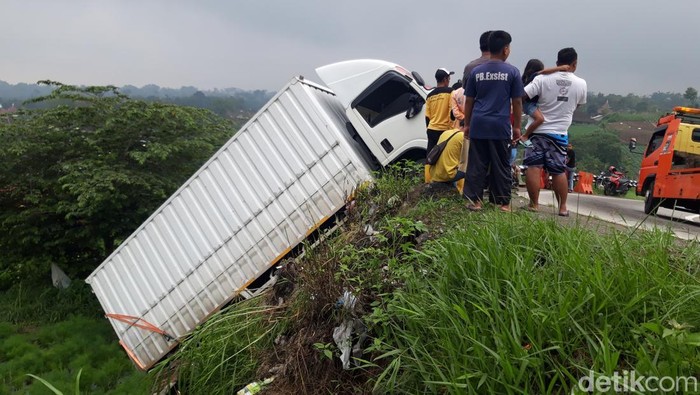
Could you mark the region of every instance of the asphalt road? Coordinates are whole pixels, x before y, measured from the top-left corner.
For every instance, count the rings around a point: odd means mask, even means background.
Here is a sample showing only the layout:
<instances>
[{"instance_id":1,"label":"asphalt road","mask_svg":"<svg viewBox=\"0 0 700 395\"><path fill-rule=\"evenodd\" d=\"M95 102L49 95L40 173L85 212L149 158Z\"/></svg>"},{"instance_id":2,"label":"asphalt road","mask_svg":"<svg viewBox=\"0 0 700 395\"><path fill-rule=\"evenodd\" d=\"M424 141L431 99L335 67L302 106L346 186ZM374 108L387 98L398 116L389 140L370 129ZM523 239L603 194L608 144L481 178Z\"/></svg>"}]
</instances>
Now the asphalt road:
<instances>
[{"instance_id":1,"label":"asphalt road","mask_svg":"<svg viewBox=\"0 0 700 395\"><path fill-rule=\"evenodd\" d=\"M669 229L678 237L683 239L700 241L700 215L660 208L656 216L649 216L643 213L643 200L638 200L607 196L573 193L569 195L567 205L572 216L576 213L597 218L617 224L632 227L638 226L644 229L651 229L655 227L665 229ZM540 194L540 205L554 206L556 201L552 190L542 190ZM517 194L527 198L527 193L522 187Z\"/></svg>"}]
</instances>

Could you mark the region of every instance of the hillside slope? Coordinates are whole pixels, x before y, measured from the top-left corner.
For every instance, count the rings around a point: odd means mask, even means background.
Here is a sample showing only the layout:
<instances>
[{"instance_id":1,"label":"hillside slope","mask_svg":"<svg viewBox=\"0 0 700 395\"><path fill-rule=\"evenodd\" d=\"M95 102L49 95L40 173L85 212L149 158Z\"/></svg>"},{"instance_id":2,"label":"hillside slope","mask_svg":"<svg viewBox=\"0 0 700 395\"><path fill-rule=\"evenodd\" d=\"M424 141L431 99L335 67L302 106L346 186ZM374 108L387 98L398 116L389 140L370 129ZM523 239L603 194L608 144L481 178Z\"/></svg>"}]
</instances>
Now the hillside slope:
<instances>
[{"instance_id":1,"label":"hillside slope","mask_svg":"<svg viewBox=\"0 0 700 395\"><path fill-rule=\"evenodd\" d=\"M700 373L700 323L699 246L680 243L664 232L645 233L611 228L602 223L516 210L511 214L489 209L479 213L468 212L454 190L430 191L420 184L419 173L397 167L380 177L373 186L359 191L340 229L317 247L307 249L304 256L280 269L280 281L263 296L230 306L202 325L158 371L177 377L181 392L190 394L234 393L253 380L273 379L262 391L269 394L332 393L353 394L376 393L570 393L589 372L611 376L616 372L633 370L648 376L691 376ZM341 335L351 333L344 344ZM514 199L516 207L525 202Z\"/></svg>"}]
</instances>

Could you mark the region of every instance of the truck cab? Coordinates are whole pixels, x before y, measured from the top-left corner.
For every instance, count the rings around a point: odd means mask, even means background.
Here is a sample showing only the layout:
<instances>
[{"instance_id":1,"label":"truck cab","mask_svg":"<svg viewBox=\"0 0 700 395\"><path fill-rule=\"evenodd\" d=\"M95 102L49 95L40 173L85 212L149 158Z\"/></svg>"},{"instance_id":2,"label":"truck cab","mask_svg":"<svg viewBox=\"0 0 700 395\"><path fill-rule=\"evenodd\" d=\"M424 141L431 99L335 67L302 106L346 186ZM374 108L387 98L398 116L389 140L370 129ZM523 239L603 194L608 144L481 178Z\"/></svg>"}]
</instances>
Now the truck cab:
<instances>
[{"instance_id":1,"label":"truck cab","mask_svg":"<svg viewBox=\"0 0 700 395\"><path fill-rule=\"evenodd\" d=\"M416 72L412 73L397 64L380 60L366 59L339 62L317 68L316 72L326 86L334 92L344 108L350 122L346 127L355 140L362 143L370 153L372 167L376 169L401 159L424 160L427 142L424 112L424 104L428 91L422 78Z\"/></svg>"},{"instance_id":2,"label":"truck cab","mask_svg":"<svg viewBox=\"0 0 700 395\"><path fill-rule=\"evenodd\" d=\"M662 117L658 120L656 128L644 152L640 170L636 194L645 197L644 211L648 214L654 214L659 207L700 212L700 109L685 107L675 107L673 112Z\"/></svg>"}]
</instances>

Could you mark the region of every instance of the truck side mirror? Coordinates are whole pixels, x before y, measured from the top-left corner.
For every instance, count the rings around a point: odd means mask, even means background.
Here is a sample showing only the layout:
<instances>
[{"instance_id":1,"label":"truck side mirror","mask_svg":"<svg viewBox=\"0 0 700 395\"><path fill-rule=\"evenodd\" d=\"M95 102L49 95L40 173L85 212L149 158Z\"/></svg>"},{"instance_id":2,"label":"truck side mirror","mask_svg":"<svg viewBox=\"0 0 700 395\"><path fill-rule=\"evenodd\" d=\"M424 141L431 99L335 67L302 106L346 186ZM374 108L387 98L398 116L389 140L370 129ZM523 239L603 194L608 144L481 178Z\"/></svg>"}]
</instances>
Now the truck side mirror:
<instances>
[{"instance_id":1,"label":"truck side mirror","mask_svg":"<svg viewBox=\"0 0 700 395\"><path fill-rule=\"evenodd\" d=\"M416 71L412 71L412 73L411 73L414 79L420 86L425 88L425 82L421 75L417 72Z\"/></svg>"},{"instance_id":2,"label":"truck side mirror","mask_svg":"<svg viewBox=\"0 0 700 395\"><path fill-rule=\"evenodd\" d=\"M635 150L637 142L636 143L636 138L631 138L628 145L629 149L631 152Z\"/></svg>"},{"instance_id":3,"label":"truck side mirror","mask_svg":"<svg viewBox=\"0 0 700 395\"><path fill-rule=\"evenodd\" d=\"M416 94L411 94L408 100L409 105L405 115L406 119L411 119L420 113L422 109L425 102L422 97Z\"/></svg>"}]
</instances>

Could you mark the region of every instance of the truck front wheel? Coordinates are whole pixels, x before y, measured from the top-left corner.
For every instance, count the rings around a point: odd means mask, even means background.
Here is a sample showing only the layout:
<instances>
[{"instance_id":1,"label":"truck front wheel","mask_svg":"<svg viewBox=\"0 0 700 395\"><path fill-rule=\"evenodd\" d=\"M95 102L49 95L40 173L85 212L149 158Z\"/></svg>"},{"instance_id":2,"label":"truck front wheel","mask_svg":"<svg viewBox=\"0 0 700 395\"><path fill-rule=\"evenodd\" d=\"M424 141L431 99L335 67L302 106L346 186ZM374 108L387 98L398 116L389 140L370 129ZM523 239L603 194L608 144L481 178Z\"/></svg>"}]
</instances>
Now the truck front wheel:
<instances>
[{"instance_id":1,"label":"truck front wheel","mask_svg":"<svg viewBox=\"0 0 700 395\"><path fill-rule=\"evenodd\" d=\"M651 180L651 182L645 191L644 206L644 210L645 214L655 215L657 211L658 207L660 203L660 198L654 198L653 194L655 182Z\"/></svg>"}]
</instances>

